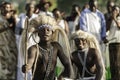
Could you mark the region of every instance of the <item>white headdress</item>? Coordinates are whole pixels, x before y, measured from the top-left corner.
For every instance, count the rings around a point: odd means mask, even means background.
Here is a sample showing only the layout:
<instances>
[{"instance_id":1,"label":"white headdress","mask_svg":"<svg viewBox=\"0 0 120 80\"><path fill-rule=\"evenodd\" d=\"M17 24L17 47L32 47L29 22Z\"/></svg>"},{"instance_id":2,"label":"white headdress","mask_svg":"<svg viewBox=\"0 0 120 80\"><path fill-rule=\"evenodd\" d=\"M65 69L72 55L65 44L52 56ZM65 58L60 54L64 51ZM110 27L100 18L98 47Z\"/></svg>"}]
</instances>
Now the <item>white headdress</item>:
<instances>
[{"instance_id":1,"label":"white headdress","mask_svg":"<svg viewBox=\"0 0 120 80\"><path fill-rule=\"evenodd\" d=\"M55 19L49 16L45 15L39 15L39 16L30 21L28 28L28 34L29 32L32 33L37 33L38 30L44 27L48 27L52 29L53 31L52 41L56 41L60 43L60 44L63 48L65 54L69 59L69 60L71 64L70 56L71 50L70 52L70 47L68 38L66 34L62 28L58 26ZM25 37L26 36L24 36L26 32L25 29L22 34L23 43L24 45ZM60 41L59 36L62 36L61 40L63 41Z\"/></svg>"},{"instance_id":2,"label":"white headdress","mask_svg":"<svg viewBox=\"0 0 120 80\"><path fill-rule=\"evenodd\" d=\"M102 64L104 69L104 75L103 73L104 76L102 77L105 77L105 67L103 62L103 58L101 53L99 44L95 36L87 32L80 30L76 31L76 32L72 34L70 39L72 39L69 41L73 43L75 38L84 38L87 42L88 47L93 48L94 48L100 53L98 53L101 59ZM77 48L76 47L74 43L71 47L73 48L72 52L73 51Z\"/></svg>"}]
</instances>

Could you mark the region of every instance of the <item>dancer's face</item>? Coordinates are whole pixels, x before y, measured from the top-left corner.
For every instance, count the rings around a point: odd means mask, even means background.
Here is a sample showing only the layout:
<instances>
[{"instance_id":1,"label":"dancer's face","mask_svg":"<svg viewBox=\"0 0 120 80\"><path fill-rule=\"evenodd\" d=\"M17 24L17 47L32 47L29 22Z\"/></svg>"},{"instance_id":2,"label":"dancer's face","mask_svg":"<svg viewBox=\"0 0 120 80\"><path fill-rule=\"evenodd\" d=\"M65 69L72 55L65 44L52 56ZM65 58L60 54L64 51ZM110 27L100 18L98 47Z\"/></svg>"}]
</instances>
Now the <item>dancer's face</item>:
<instances>
[{"instance_id":1,"label":"dancer's face","mask_svg":"<svg viewBox=\"0 0 120 80\"><path fill-rule=\"evenodd\" d=\"M74 40L75 42L76 47L80 50L84 49L86 44L86 40L82 38L77 38Z\"/></svg>"},{"instance_id":2,"label":"dancer's face","mask_svg":"<svg viewBox=\"0 0 120 80\"><path fill-rule=\"evenodd\" d=\"M40 37L40 41L45 41L46 42L51 40L52 38L52 34L53 32L51 28L47 27L41 27L43 28L39 29L38 36Z\"/></svg>"}]
</instances>

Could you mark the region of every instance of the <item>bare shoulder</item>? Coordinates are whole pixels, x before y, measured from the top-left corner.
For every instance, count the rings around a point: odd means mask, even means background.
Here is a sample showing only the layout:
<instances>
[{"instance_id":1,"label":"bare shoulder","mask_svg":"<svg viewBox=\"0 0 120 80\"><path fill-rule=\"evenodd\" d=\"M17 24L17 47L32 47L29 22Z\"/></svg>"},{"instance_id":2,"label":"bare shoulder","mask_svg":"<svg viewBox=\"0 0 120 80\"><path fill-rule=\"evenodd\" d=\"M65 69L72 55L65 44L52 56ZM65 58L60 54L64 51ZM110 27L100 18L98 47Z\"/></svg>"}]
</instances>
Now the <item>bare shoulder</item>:
<instances>
[{"instance_id":1,"label":"bare shoulder","mask_svg":"<svg viewBox=\"0 0 120 80\"><path fill-rule=\"evenodd\" d=\"M33 46L29 47L28 52L33 52L37 51L37 45L31 45Z\"/></svg>"},{"instance_id":2,"label":"bare shoulder","mask_svg":"<svg viewBox=\"0 0 120 80\"><path fill-rule=\"evenodd\" d=\"M100 54L97 49L93 48L89 48L89 52L88 52L91 56L95 57L99 57L99 53Z\"/></svg>"}]
</instances>

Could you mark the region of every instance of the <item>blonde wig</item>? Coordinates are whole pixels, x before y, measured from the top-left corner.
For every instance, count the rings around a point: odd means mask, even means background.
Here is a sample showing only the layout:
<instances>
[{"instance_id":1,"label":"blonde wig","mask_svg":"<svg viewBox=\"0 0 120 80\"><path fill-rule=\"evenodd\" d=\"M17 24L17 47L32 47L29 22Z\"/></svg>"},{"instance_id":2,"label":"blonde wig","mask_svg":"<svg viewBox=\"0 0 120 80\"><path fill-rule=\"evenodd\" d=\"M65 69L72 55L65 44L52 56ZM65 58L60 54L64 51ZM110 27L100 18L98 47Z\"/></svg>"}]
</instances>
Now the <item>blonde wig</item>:
<instances>
[{"instance_id":1,"label":"blonde wig","mask_svg":"<svg viewBox=\"0 0 120 80\"><path fill-rule=\"evenodd\" d=\"M87 32L80 30L79 30L75 32L71 35L70 42L72 42L71 48L74 49L72 51L76 50L77 49L75 45L74 40L76 38L82 38L86 40L87 44L88 47L90 48L94 48L100 53L98 53L100 57L103 67L103 73L104 71L102 79L103 80L105 79L105 67L103 62L103 58L101 52L99 44L97 40L94 35L91 34Z\"/></svg>"}]
</instances>

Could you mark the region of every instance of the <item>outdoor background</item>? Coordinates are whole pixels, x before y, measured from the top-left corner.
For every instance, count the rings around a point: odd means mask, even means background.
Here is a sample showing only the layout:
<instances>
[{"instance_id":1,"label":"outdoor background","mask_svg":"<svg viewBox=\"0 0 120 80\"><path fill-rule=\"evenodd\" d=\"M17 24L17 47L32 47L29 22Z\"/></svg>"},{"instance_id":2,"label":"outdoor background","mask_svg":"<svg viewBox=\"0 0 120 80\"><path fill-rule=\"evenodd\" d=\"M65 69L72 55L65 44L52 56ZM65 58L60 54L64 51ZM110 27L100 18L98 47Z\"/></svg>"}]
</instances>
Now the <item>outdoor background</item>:
<instances>
[{"instance_id":1,"label":"outdoor background","mask_svg":"<svg viewBox=\"0 0 120 80\"><path fill-rule=\"evenodd\" d=\"M85 3L89 1L90 0L47 0L51 2L52 2L52 7L49 9L51 10L56 7L57 7L61 10L65 12L67 14L69 14L72 4L78 4L82 9L82 7ZM35 1L33 2L37 3L40 1L38 0L0 0L0 2L5 1L12 2L10 3L14 4L15 8L17 9L18 13L24 12L24 8L26 3L31 1ZM104 13L106 12L106 4L108 0L98 0L98 4L100 5L98 5L100 10ZM120 4L120 0L113 0L115 3L119 5Z\"/></svg>"}]
</instances>

